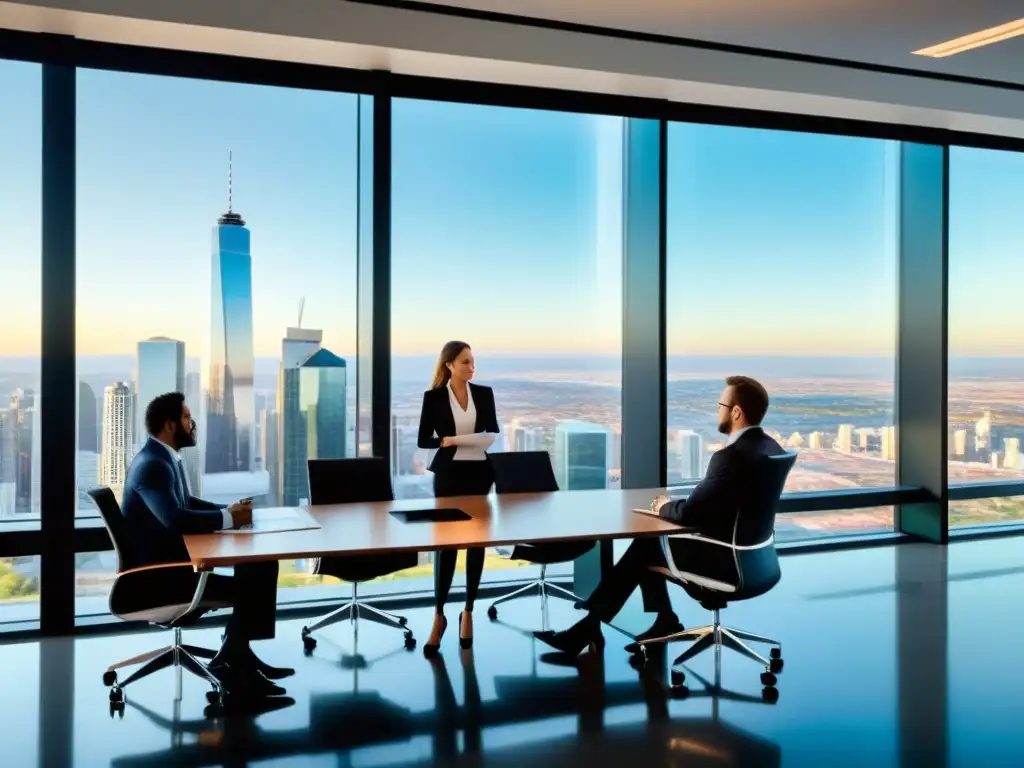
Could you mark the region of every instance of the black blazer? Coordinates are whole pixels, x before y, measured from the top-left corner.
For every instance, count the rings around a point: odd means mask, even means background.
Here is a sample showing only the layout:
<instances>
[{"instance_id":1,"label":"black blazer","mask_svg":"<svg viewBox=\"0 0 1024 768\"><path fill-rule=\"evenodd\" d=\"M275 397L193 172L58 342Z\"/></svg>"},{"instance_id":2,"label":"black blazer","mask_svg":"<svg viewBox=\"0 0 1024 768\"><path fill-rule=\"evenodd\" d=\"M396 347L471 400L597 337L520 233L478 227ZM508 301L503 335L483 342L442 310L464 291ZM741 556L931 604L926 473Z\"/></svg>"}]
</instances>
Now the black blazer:
<instances>
[{"instance_id":1,"label":"black blazer","mask_svg":"<svg viewBox=\"0 0 1024 768\"><path fill-rule=\"evenodd\" d=\"M186 534L210 533L222 528L224 506L183 494L184 483L180 475L179 467L172 459L167 449L150 437L129 466L124 487L121 508L128 540L132 549L133 566L172 562L186 562L190 559L182 537Z\"/></svg>"},{"instance_id":2,"label":"black blazer","mask_svg":"<svg viewBox=\"0 0 1024 768\"><path fill-rule=\"evenodd\" d=\"M451 462L456 452L457 447L441 448L441 438L456 436L454 416L452 412L447 385L424 392L418 435L418 447L422 449L438 449L428 469L433 472L443 471ZM489 387L470 383L469 387L476 411L475 433L499 433L493 390Z\"/></svg>"},{"instance_id":3,"label":"black blazer","mask_svg":"<svg viewBox=\"0 0 1024 768\"><path fill-rule=\"evenodd\" d=\"M706 475L690 493L688 498L667 503L660 509L660 516L682 525L696 528L701 535L731 543L735 527L737 545L748 546L763 542L771 535L774 525L774 507L765 508L756 460L764 457L784 453L784 449L759 427L751 427L733 443L716 452L711 458ZM747 514L740 515L740 510L748 510Z\"/></svg>"}]
</instances>

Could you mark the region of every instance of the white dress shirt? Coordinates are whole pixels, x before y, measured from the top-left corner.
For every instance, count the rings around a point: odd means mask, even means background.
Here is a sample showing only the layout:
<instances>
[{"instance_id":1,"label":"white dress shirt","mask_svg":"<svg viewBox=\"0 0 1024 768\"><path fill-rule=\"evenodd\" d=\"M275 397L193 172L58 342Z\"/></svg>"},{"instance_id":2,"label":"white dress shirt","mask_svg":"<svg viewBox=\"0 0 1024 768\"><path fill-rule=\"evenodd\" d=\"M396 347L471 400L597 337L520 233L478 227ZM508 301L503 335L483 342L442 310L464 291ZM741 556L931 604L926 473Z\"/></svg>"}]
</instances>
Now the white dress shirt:
<instances>
[{"instance_id":1,"label":"white dress shirt","mask_svg":"<svg viewBox=\"0 0 1024 768\"><path fill-rule=\"evenodd\" d=\"M188 486L188 477L184 460L181 454L168 444L154 438L154 441L163 446L170 454L173 460L180 468L185 488L186 501L191 492ZM223 529L229 529L233 527L233 519L231 514L226 509L222 509Z\"/></svg>"},{"instance_id":2,"label":"white dress shirt","mask_svg":"<svg viewBox=\"0 0 1024 768\"><path fill-rule=\"evenodd\" d=\"M467 384L467 406L464 410L459 403L449 381L447 386L450 405L456 428L456 434L453 439L457 447L453 460L460 461L486 461L486 450L494 441L494 436L487 433L475 433L477 412L471 389Z\"/></svg>"}]
</instances>

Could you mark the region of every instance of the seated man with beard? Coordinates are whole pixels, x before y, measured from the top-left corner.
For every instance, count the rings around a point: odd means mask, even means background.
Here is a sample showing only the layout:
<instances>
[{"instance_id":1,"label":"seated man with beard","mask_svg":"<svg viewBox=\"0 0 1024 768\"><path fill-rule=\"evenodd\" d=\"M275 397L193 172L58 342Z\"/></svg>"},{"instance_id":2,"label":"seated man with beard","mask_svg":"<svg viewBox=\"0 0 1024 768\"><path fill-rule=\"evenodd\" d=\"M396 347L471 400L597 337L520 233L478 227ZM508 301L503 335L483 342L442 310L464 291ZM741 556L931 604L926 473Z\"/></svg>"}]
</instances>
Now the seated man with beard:
<instances>
[{"instance_id":1,"label":"seated man with beard","mask_svg":"<svg viewBox=\"0 0 1024 768\"><path fill-rule=\"evenodd\" d=\"M129 466L124 487L122 509L132 557L131 568L154 564L190 562L183 535L209 533L252 523L252 500L239 501L227 507L197 498L191 494L180 449L196 446L196 424L182 393L167 393L157 397L146 407L145 424L150 437ZM207 583L203 599L230 603L233 607L221 649L208 667L231 694L249 697L280 695L286 691L270 681L293 674L292 669L272 667L259 659L249 647L252 640L274 637L278 562L236 565L233 576L211 574ZM127 599L138 602L131 610L141 610L160 605L191 602L200 576L181 570L170 571L157 569L144 576L146 583Z\"/></svg>"},{"instance_id":2,"label":"seated man with beard","mask_svg":"<svg viewBox=\"0 0 1024 768\"><path fill-rule=\"evenodd\" d=\"M673 501L665 496L657 496L650 507L652 511L709 539L732 543L733 536L742 541L752 531L764 530L766 521L738 517L734 510L746 508L743 503L759 460L786 452L778 443L764 432L760 425L768 409L769 399L765 388L754 379L743 376L729 376L718 402L718 431L728 437L727 445L712 456L705 476L684 500ZM645 611L658 614L653 626L637 637L641 639L665 636L683 630L671 606L664 577L649 569L667 566L658 538L635 539L586 602L590 612L580 622L564 632L537 632L535 636L560 651L574 656L593 643L601 643L600 622L612 620L638 585L641 590ZM729 583L734 582L737 574L732 552L729 548L690 539L669 539L674 561L693 573Z\"/></svg>"}]
</instances>

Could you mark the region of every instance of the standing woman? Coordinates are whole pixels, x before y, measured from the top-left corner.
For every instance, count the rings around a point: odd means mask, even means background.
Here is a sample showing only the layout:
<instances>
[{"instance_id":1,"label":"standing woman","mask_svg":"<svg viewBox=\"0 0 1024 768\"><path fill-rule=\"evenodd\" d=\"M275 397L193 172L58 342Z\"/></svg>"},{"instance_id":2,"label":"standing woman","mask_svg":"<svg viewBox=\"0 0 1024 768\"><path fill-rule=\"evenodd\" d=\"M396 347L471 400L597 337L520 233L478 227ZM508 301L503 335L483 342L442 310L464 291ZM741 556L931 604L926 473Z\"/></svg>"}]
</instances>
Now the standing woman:
<instances>
[{"instance_id":1,"label":"standing woman","mask_svg":"<svg viewBox=\"0 0 1024 768\"><path fill-rule=\"evenodd\" d=\"M417 444L422 449L438 449L429 468L434 474L434 497L488 494L493 483L493 470L485 449L490 447L499 431L492 388L470 383L475 371L475 361L470 345L460 341L450 341L443 347L437 362L431 386L424 394ZM436 656L447 625L444 608L454 576L457 554L453 549L436 553L434 569L435 591L435 617L429 641L423 647L426 657ZM472 646L472 610L482 574L485 548L473 548L466 552L466 608L460 615L460 644L464 649Z\"/></svg>"}]
</instances>

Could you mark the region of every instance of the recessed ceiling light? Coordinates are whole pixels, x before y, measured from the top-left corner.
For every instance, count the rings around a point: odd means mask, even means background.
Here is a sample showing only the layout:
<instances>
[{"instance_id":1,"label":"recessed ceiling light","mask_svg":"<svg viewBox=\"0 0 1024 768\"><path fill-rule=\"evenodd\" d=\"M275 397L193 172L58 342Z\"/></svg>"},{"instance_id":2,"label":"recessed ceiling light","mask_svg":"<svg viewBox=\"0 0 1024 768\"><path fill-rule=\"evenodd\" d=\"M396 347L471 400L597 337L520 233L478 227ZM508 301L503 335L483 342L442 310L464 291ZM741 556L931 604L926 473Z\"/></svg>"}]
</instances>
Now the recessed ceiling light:
<instances>
[{"instance_id":1,"label":"recessed ceiling light","mask_svg":"<svg viewBox=\"0 0 1024 768\"><path fill-rule=\"evenodd\" d=\"M976 32L942 43L912 52L917 55L939 58L958 54L969 50L1003 41L1017 36L1024 35L1024 18Z\"/></svg>"}]
</instances>

